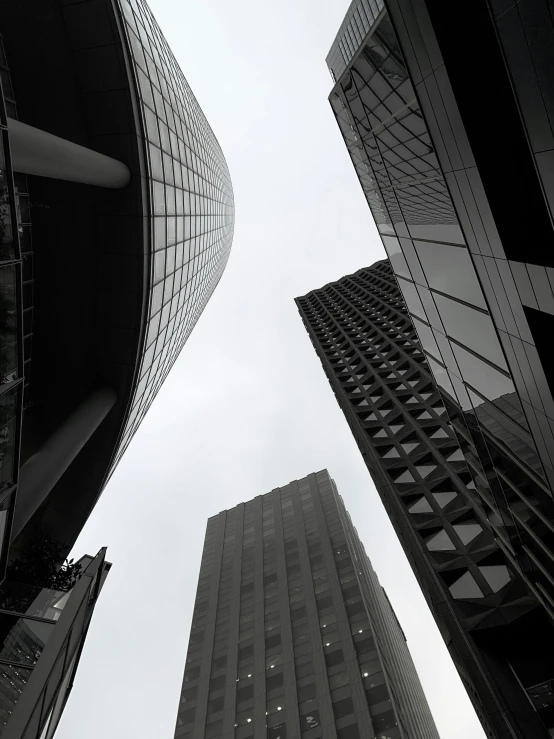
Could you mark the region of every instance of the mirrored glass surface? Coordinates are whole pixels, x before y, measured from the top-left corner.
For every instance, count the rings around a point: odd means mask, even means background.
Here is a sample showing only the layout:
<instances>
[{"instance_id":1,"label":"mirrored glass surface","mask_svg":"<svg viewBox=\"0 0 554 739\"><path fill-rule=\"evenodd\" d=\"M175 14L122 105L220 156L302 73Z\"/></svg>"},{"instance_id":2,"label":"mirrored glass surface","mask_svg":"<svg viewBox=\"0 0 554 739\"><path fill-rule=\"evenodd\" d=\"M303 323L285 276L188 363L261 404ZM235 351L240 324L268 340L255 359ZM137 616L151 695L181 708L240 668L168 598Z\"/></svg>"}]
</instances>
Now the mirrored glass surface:
<instances>
[{"instance_id":1,"label":"mirrored glass surface","mask_svg":"<svg viewBox=\"0 0 554 739\"><path fill-rule=\"evenodd\" d=\"M467 249L459 247L415 240L414 245L426 276L429 286L436 290L482 308L487 309L482 289L478 281L477 276Z\"/></svg>"},{"instance_id":2,"label":"mirrored glass surface","mask_svg":"<svg viewBox=\"0 0 554 739\"><path fill-rule=\"evenodd\" d=\"M435 302L447 334L452 338L458 341L503 369L507 371L507 367L501 346L490 316L463 304L441 295L434 294Z\"/></svg>"},{"instance_id":3,"label":"mirrored glass surface","mask_svg":"<svg viewBox=\"0 0 554 739\"><path fill-rule=\"evenodd\" d=\"M148 326L139 375L140 380L119 452L120 457L195 325L218 282L228 259L233 235L234 213L233 193L228 169L222 150L154 18L147 4L142 0L121 0L132 62L138 81L139 102L144 119L147 144L146 162L151 196L150 229L152 256L150 279L151 291L147 320Z\"/></svg>"}]
</instances>

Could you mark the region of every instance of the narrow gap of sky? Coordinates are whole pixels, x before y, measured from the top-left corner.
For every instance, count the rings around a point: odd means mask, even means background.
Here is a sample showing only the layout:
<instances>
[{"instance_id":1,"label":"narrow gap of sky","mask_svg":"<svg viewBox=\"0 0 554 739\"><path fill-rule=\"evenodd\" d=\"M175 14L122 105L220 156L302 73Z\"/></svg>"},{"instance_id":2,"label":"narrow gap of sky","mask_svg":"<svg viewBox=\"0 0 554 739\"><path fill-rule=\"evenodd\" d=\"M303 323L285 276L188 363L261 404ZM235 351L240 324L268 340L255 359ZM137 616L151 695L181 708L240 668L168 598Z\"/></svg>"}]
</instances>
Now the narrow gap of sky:
<instances>
[{"instance_id":1,"label":"narrow gap of sky","mask_svg":"<svg viewBox=\"0 0 554 739\"><path fill-rule=\"evenodd\" d=\"M151 7L223 149L230 168L236 199L236 229L229 263L217 289L80 537L74 554L93 553L105 544L114 565L96 608L75 685L56 739L171 739L173 735L205 527L207 517L317 470L329 468L402 625L442 739L479 739L484 735L297 313L293 298L385 257L373 221L327 101L332 85L324 60L347 9L349 0L282 0L273 3L248 0L151 0Z\"/></svg>"}]
</instances>

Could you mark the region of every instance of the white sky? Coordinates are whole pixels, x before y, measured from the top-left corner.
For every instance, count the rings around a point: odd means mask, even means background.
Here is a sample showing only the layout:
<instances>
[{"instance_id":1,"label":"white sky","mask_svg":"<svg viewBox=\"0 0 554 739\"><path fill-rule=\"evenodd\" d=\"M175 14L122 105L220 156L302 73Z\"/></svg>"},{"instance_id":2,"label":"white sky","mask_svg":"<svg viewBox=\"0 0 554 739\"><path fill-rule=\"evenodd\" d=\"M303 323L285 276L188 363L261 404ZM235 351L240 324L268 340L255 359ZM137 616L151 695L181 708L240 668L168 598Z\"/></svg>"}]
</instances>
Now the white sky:
<instances>
[{"instance_id":1,"label":"white sky","mask_svg":"<svg viewBox=\"0 0 554 739\"><path fill-rule=\"evenodd\" d=\"M94 553L104 544L114 565L96 609L73 690L56 739L172 739L173 735L206 520L215 513L326 467L334 478L404 630L442 739L480 739L485 737L432 618L296 310L293 298L383 258L384 252L327 99L332 83L324 61L350 0L151 0L150 6L222 146L230 168L236 200L236 230L230 260L222 280L78 541L74 554Z\"/></svg>"}]
</instances>

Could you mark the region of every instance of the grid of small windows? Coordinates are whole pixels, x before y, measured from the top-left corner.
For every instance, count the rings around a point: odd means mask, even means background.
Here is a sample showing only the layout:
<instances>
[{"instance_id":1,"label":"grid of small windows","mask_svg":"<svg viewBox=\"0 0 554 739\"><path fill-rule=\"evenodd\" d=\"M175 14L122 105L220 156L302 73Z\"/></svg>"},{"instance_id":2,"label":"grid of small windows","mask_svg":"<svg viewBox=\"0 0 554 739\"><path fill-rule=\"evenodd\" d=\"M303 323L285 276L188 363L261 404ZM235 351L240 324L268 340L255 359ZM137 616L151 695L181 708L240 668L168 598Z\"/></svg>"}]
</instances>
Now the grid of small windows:
<instances>
[{"instance_id":1,"label":"grid of small windows","mask_svg":"<svg viewBox=\"0 0 554 739\"><path fill-rule=\"evenodd\" d=\"M326 62L333 79L337 80L342 74L353 57L370 30L375 20L384 7L384 0L353 0L327 57Z\"/></svg>"},{"instance_id":2,"label":"grid of small windows","mask_svg":"<svg viewBox=\"0 0 554 739\"><path fill-rule=\"evenodd\" d=\"M353 558L355 549L349 539L339 507L339 499L332 491L332 484L327 481L321 495L327 528L331 539L334 563L339 579L342 598L345 608L348 627L352 640L375 735L395 739L401 736L398 719L393 708L385 677L386 669L376 646L376 637L370 622L356 573ZM328 676L337 728L348 729L347 736L362 736L353 732L356 726L349 677L343 661L329 669ZM338 641L337 616L328 602L328 597L319 602L318 608L324 648L335 651Z\"/></svg>"},{"instance_id":3,"label":"grid of small windows","mask_svg":"<svg viewBox=\"0 0 554 739\"><path fill-rule=\"evenodd\" d=\"M380 738L398 739L397 720L390 722L390 700L384 690L384 672L375 645L368 612L364 606L337 503L339 498L326 470L210 518L198 589L175 737L202 739L229 737L248 739L264 735L270 739L284 739L296 736L308 739L319 739L330 722L342 739L361 739L372 725ZM218 548L221 553L219 577L213 555ZM217 593L217 605L206 606L211 593ZM435 739L434 734L413 734L419 739ZM368 704L376 706L371 718ZM197 705L199 694L203 696L202 705ZM216 617L209 622L208 610Z\"/></svg>"},{"instance_id":4,"label":"grid of small windows","mask_svg":"<svg viewBox=\"0 0 554 739\"><path fill-rule=\"evenodd\" d=\"M145 341L138 384L119 452L120 458L188 337L217 284L228 260L233 235L234 205L231 182L223 153L213 133L147 4L142 0L120 0L136 78L144 129L150 191L151 287Z\"/></svg>"},{"instance_id":5,"label":"grid of small windows","mask_svg":"<svg viewBox=\"0 0 554 739\"><path fill-rule=\"evenodd\" d=\"M299 307L338 399L341 403L362 450L370 446L375 456L365 458L390 513L398 503L408 513L411 524L424 542L433 566L444 583L443 587L456 600L479 600L494 607L497 592L508 587L514 576L487 526L487 510L475 492L482 479L466 464L465 455L472 453L469 444L461 448L438 391L432 380L428 366L388 262L381 262L298 300ZM397 496L395 505L384 493L380 480L383 473ZM460 617L464 618L464 606L460 605Z\"/></svg>"}]
</instances>

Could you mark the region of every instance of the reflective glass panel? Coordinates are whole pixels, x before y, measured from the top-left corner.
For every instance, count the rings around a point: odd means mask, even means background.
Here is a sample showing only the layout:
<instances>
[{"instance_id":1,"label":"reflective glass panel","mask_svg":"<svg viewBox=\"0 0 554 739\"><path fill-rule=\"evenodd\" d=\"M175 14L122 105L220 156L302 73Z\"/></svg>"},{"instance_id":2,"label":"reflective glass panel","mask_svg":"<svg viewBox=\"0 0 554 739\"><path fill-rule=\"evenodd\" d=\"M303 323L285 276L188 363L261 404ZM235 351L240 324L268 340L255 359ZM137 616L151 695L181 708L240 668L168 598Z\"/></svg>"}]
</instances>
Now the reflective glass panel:
<instances>
[{"instance_id":1,"label":"reflective glass panel","mask_svg":"<svg viewBox=\"0 0 554 739\"><path fill-rule=\"evenodd\" d=\"M458 247L421 241L413 241L430 287L434 289L485 309L486 305L481 287L478 281L468 250L464 247Z\"/></svg>"},{"instance_id":2,"label":"reflective glass panel","mask_svg":"<svg viewBox=\"0 0 554 739\"><path fill-rule=\"evenodd\" d=\"M463 304L440 295L435 294L435 302L442 319L447 334L458 341L503 369L508 370L499 340L490 317Z\"/></svg>"}]
</instances>

